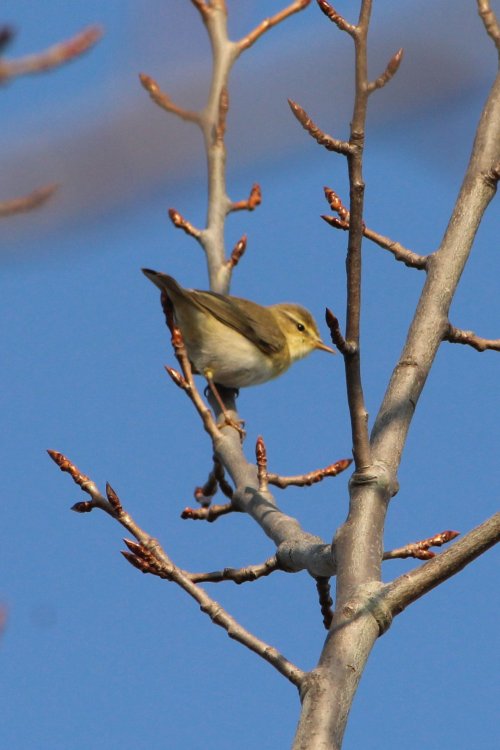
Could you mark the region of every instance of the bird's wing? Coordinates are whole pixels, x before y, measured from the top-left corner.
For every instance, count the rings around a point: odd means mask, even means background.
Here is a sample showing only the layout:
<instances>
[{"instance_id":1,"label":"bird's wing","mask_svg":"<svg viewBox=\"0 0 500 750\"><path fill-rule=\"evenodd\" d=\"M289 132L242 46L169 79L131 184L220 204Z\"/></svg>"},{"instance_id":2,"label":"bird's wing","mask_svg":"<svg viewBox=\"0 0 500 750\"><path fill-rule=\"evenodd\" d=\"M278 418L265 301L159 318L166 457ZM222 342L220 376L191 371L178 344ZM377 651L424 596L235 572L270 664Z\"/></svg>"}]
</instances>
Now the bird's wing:
<instances>
[{"instance_id":1,"label":"bird's wing","mask_svg":"<svg viewBox=\"0 0 500 750\"><path fill-rule=\"evenodd\" d=\"M278 325L271 311L249 300L222 295L212 292L194 290L191 294L193 302L201 309L212 315L222 323L229 326L247 338L253 343L265 354L270 354L282 351L286 343L286 339Z\"/></svg>"}]
</instances>

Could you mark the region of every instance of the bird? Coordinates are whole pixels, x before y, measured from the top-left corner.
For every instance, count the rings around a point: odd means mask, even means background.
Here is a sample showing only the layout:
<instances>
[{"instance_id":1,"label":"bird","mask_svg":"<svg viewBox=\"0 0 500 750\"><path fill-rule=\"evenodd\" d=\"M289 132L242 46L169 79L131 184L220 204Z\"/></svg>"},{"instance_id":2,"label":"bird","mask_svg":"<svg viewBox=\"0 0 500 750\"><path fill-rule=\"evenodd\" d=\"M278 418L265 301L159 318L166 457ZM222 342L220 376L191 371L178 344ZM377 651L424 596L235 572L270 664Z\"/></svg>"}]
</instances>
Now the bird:
<instances>
[{"instance_id":1,"label":"bird","mask_svg":"<svg viewBox=\"0 0 500 750\"><path fill-rule=\"evenodd\" d=\"M262 384L281 375L296 361L316 350L320 350L335 354L335 350L322 341L317 325L311 313L300 305L293 303L282 303L269 306L262 306L250 300L211 292L183 288L172 276L145 268L142 273L162 291L166 293L172 304L175 321L181 332L189 359L195 373L204 375L209 384L214 384L233 389Z\"/></svg>"}]
</instances>

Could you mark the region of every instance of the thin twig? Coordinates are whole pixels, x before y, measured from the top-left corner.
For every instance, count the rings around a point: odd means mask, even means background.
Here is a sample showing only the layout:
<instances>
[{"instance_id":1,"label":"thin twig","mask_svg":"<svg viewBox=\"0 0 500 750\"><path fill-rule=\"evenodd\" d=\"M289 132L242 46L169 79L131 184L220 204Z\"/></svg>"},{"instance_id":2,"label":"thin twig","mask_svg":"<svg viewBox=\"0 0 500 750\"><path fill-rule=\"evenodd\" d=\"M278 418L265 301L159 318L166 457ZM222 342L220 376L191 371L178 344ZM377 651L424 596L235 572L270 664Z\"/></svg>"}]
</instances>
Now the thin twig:
<instances>
[{"instance_id":1,"label":"thin twig","mask_svg":"<svg viewBox=\"0 0 500 750\"><path fill-rule=\"evenodd\" d=\"M449 549L430 560L419 567L397 578L386 586L381 598L386 606L396 615L400 613L410 604L418 599L443 582L459 572L479 556L500 541L500 512L496 514L464 536Z\"/></svg>"},{"instance_id":2,"label":"thin twig","mask_svg":"<svg viewBox=\"0 0 500 750\"><path fill-rule=\"evenodd\" d=\"M317 0L318 5L323 13L334 23L335 23L340 30L346 32L352 36L356 34L357 27L347 22L334 8L327 0Z\"/></svg>"},{"instance_id":3,"label":"thin twig","mask_svg":"<svg viewBox=\"0 0 500 750\"><path fill-rule=\"evenodd\" d=\"M175 227L183 230L187 234L193 237L199 241L201 240L202 232L193 225L182 216L176 209L171 208L167 211L172 222Z\"/></svg>"},{"instance_id":4,"label":"thin twig","mask_svg":"<svg viewBox=\"0 0 500 750\"><path fill-rule=\"evenodd\" d=\"M191 0L191 2L200 13L204 22L207 20L211 11L211 7L203 0Z\"/></svg>"},{"instance_id":5,"label":"thin twig","mask_svg":"<svg viewBox=\"0 0 500 750\"><path fill-rule=\"evenodd\" d=\"M101 37L103 32L99 26L92 26L83 30L72 38L56 44L42 52L11 60L0 59L0 84L20 75L36 74L50 70L68 62L80 56L92 48Z\"/></svg>"},{"instance_id":6,"label":"thin twig","mask_svg":"<svg viewBox=\"0 0 500 750\"><path fill-rule=\"evenodd\" d=\"M215 521L222 516L226 515L233 512L238 512L238 509L231 504L233 503L229 503L225 504L211 504L210 506L195 508L186 507L181 514L181 518L185 520L203 520L210 523Z\"/></svg>"},{"instance_id":7,"label":"thin twig","mask_svg":"<svg viewBox=\"0 0 500 750\"><path fill-rule=\"evenodd\" d=\"M335 477L347 469L352 464L352 459L342 459L324 468L315 470L305 474L285 477L272 473L267 473L267 477L268 483L282 489L292 485L301 487L306 486L310 486L328 477Z\"/></svg>"},{"instance_id":8,"label":"thin twig","mask_svg":"<svg viewBox=\"0 0 500 750\"><path fill-rule=\"evenodd\" d=\"M27 195L0 202L0 217L8 217L20 213L30 211L42 205L48 201L60 186L57 184L49 184L33 191Z\"/></svg>"},{"instance_id":9,"label":"thin twig","mask_svg":"<svg viewBox=\"0 0 500 750\"><path fill-rule=\"evenodd\" d=\"M425 269L427 265L427 257L416 253L403 246L402 244L394 241L366 227L363 222L363 235L376 244L392 253L396 260L403 262L406 266L421 270ZM349 230L350 215L337 193L330 188L325 187L324 192L331 209L337 213L339 218L323 215L322 217L330 226L345 231Z\"/></svg>"},{"instance_id":10,"label":"thin twig","mask_svg":"<svg viewBox=\"0 0 500 750\"><path fill-rule=\"evenodd\" d=\"M239 55L244 50L251 46L266 32L295 13L299 12L304 9L309 5L311 0L296 0L288 6L271 17L266 18L255 28L238 42Z\"/></svg>"},{"instance_id":11,"label":"thin twig","mask_svg":"<svg viewBox=\"0 0 500 750\"><path fill-rule=\"evenodd\" d=\"M320 145L331 151L345 155L351 152L352 148L349 142L337 139L323 132L312 120L304 109L293 100L287 99L292 112L302 126L314 139Z\"/></svg>"},{"instance_id":12,"label":"thin twig","mask_svg":"<svg viewBox=\"0 0 500 750\"><path fill-rule=\"evenodd\" d=\"M459 536L460 532L448 530L439 533L431 537L416 542L410 543L402 547L383 552L383 560L396 559L404 559L410 557L425 560L435 557L436 553L430 550L431 547L439 547L445 544Z\"/></svg>"},{"instance_id":13,"label":"thin twig","mask_svg":"<svg viewBox=\"0 0 500 750\"><path fill-rule=\"evenodd\" d=\"M404 51L401 47L393 56L388 63L383 73L376 79L368 83L368 93L370 94L376 90L383 87L392 79L399 69L403 57Z\"/></svg>"},{"instance_id":14,"label":"thin twig","mask_svg":"<svg viewBox=\"0 0 500 750\"><path fill-rule=\"evenodd\" d=\"M177 105L171 100L169 96L162 91L156 81L148 75L141 73L139 76L140 81L145 90L149 93L151 99L161 108L177 116L185 121L192 122L199 125L201 124L201 117L199 113L185 109Z\"/></svg>"},{"instance_id":15,"label":"thin twig","mask_svg":"<svg viewBox=\"0 0 500 750\"><path fill-rule=\"evenodd\" d=\"M332 342L344 356L350 353L351 347L343 337L338 319L329 308L326 308L325 315L325 319L330 331Z\"/></svg>"},{"instance_id":16,"label":"thin twig","mask_svg":"<svg viewBox=\"0 0 500 750\"><path fill-rule=\"evenodd\" d=\"M98 507L116 520L134 536L137 541L124 540L130 551L122 553L126 560L144 573L150 573L175 583L179 586L200 605L200 609L211 618L212 622L225 630L230 637L254 652L270 664L295 685L299 687L305 673L288 660L276 649L255 636L238 623L224 608L191 580L190 574L175 565L158 541L142 530L124 509L116 493L108 486L108 499L102 495L93 481L79 471L71 461L58 452L49 450L49 454L62 470L68 472L73 479L92 499L86 503L88 511Z\"/></svg>"},{"instance_id":17,"label":"thin twig","mask_svg":"<svg viewBox=\"0 0 500 750\"><path fill-rule=\"evenodd\" d=\"M217 571L206 573L190 573L189 576L194 583L210 582L217 583L225 581L232 581L237 584L241 584L247 582L252 582L266 576L278 570L283 570L278 561L276 555L274 555L263 563L252 565L239 569L229 568L225 568L221 571Z\"/></svg>"},{"instance_id":18,"label":"thin twig","mask_svg":"<svg viewBox=\"0 0 500 750\"><path fill-rule=\"evenodd\" d=\"M500 339L493 340L480 337L472 331L463 330L455 327L450 324L449 325L443 337L443 340L459 344L468 345L475 349L479 352L483 352L487 350L491 350L500 351Z\"/></svg>"},{"instance_id":19,"label":"thin twig","mask_svg":"<svg viewBox=\"0 0 500 750\"><path fill-rule=\"evenodd\" d=\"M493 10L491 9L490 0L477 0L478 12L482 20L488 34L493 41L500 55L500 25Z\"/></svg>"},{"instance_id":20,"label":"thin twig","mask_svg":"<svg viewBox=\"0 0 500 750\"><path fill-rule=\"evenodd\" d=\"M260 185L256 183L252 185L249 197L246 199L231 203L229 210L233 212L243 210L253 211L256 207L260 205L262 201L262 194Z\"/></svg>"}]
</instances>

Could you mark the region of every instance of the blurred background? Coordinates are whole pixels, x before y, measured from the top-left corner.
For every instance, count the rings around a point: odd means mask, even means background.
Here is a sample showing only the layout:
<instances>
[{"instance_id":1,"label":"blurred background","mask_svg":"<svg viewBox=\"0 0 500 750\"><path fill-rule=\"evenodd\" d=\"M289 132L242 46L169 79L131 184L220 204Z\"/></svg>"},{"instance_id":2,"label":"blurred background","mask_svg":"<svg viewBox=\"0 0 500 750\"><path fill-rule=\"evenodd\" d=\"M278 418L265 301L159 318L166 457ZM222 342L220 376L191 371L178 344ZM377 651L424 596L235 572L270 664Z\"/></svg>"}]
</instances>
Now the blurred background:
<instances>
[{"instance_id":1,"label":"blurred background","mask_svg":"<svg viewBox=\"0 0 500 750\"><path fill-rule=\"evenodd\" d=\"M46 456L47 447L64 452L103 489L108 479L140 526L159 538L176 563L192 571L258 563L274 553L271 544L248 518L236 514L210 524L181 521L180 513L210 471L211 447L187 398L167 379L162 366L173 361L156 290L139 272L142 265L168 272L186 286L207 287L206 267L198 244L170 224L166 210L173 206L197 226L205 225L206 175L200 132L157 108L138 84L138 72L150 74L182 107L203 107L210 73L210 49L199 15L189 1L5 0L0 20L18 29L8 58L41 50L93 23L103 24L105 37L89 54L53 72L19 79L2 88L1 201L52 181L62 185L50 203L36 211L1 221L2 525L0 600L8 618L0 641L4 702L0 742L11 750L166 747L171 748L286 748L292 741L300 708L295 690L269 666L229 639L177 587L137 572L121 558L121 529L101 512L79 517L68 509L85 495ZM318 217L328 212L322 186L329 185L348 201L344 158L320 149L292 117L285 98L297 100L327 133L346 138L352 103L352 44L312 5L270 32L238 60L231 79L227 142L229 195L235 200L247 197L253 181L262 185L263 206L228 218L227 248L247 232L248 249L233 277L232 293L266 304L292 299L312 309L326 338L325 305L345 321L345 235L330 228ZM395 4L374 3L369 70L374 79L400 46L406 54L395 80L370 99L365 169L367 225L423 254L435 250L444 232L468 159L477 122L496 69L496 53L477 15L475 3L440 0L426 6L405 0ZM498 730L495 655L498 650L498 587L490 584L498 552L491 551L405 612L375 647L352 710L344 747L494 749ZM414 418L399 477L401 488L390 508L385 545L389 549L451 528L465 533L495 512L498 504L498 354L443 343ZM285 475L309 471L351 454L342 360L317 353L275 382L241 392L238 407L247 424L249 458L258 433L266 440L271 470ZM243 624L304 669L313 668L325 637L314 582L306 575L276 574L253 584L209 586L210 592ZM425 278L366 241L364 252L363 367L366 398L372 424L398 354ZM488 209L452 309L452 323L493 339L500 335L498 198ZM276 490L279 505L327 542L347 513L347 473L309 489ZM286 4L285 0L229 1L229 29L235 40ZM386 581L419 564L411 560L384 563ZM359 4L339 2L337 9L353 21Z\"/></svg>"}]
</instances>

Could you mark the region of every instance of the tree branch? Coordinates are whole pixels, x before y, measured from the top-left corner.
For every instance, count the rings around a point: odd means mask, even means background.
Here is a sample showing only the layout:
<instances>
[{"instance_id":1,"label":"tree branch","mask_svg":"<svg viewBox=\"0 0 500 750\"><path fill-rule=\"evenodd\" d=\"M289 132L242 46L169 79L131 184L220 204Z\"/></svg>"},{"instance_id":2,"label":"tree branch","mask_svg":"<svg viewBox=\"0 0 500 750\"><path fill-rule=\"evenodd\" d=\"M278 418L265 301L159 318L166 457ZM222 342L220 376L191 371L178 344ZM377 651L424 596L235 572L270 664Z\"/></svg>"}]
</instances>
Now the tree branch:
<instances>
[{"instance_id":1,"label":"tree branch","mask_svg":"<svg viewBox=\"0 0 500 750\"><path fill-rule=\"evenodd\" d=\"M370 94L376 90L383 87L392 79L399 69L403 57L404 51L401 47L393 56L387 65L383 73L375 80L369 83L368 84L368 93Z\"/></svg>"},{"instance_id":2,"label":"tree branch","mask_svg":"<svg viewBox=\"0 0 500 750\"><path fill-rule=\"evenodd\" d=\"M291 111L302 126L314 139L318 144L324 146L326 150L346 155L352 152L352 145L348 142L337 139L323 132L312 120L304 109L293 100L288 99L288 101Z\"/></svg>"},{"instance_id":3,"label":"tree branch","mask_svg":"<svg viewBox=\"0 0 500 750\"><path fill-rule=\"evenodd\" d=\"M384 552L383 556L383 560L396 559L405 559L409 557L425 560L433 558L436 554L430 548L434 546L441 546L456 538L460 532L447 530L426 539L411 543L399 548Z\"/></svg>"},{"instance_id":4,"label":"tree branch","mask_svg":"<svg viewBox=\"0 0 500 750\"><path fill-rule=\"evenodd\" d=\"M500 25L493 10L491 9L490 0L477 0L478 12L482 20L488 34L493 41L500 55Z\"/></svg>"},{"instance_id":5,"label":"tree branch","mask_svg":"<svg viewBox=\"0 0 500 750\"><path fill-rule=\"evenodd\" d=\"M0 59L0 83L4 83L13 78L24 75L41 73L60 66L80 56L93 47L102 35L102 29L98 26L90 26L69 39L56 44L42 52L11 60Z\"/></svg>"},{"instance_id":6,"label":"tree branch","mask_svg":"<svg viewBox=\"0 0 500 750\"><path fill-rule=\"evenodd\" d=\"M443 336L443 340L453 343L468 345L480 352L487 350L491 350L500 351L500 339L494 340L483 338L478 336L472 331L468 331L457 328L449 324L448 328Z\"/></svg>"},{"instance_id":7,"label":"tree branch","mask_svg":"<svg viewBox=\"0 0 500 750\"><path fill-rule=\"evenodd\" d=\"M309 5L311 0L296 0L288 6L271 17L266 18L253 30L238 42L238 54L251 46L265 33L292 15L303 10Z\"/></svg>"},{"instance_id":8,"label":"tree branch","mask_svg":"<svg viewBox=\"0 0 500 750\"><path fill-rule=\"evenodd\" d=\"M0 202L0 217L8 217L20 213L30 211L46 203L55 193L59 186L58 184L49 184L31 192L27 195Z\"/></svg>"},{"instance_id":9,"label":"tree branch","mask_svg":"<svg viewBox=\"0 0 500 750\"><path fill-rule=\"evenodd\" d=\"M276 649L255 636L238 623L224 608L191 580L190 574L175 565L157 540L153 538L138 526L129 513L125 511L118 496L111 487L107 484L107 499L102 495L93 481L88 477L80 472L74 464L62 454L49 449L49 454L62 471L68 472L78 486L90 496L91 500L76 504L73 509L78 512L89 512L95 508L101 509L117 521L133 535L137 541L125 540L130 551L122 553L126 560L144 573L150 573L175 583L179 586L200 605L201 611L208 615L213 623L223 628L230 637L258 655L270 664L293 684L299 687L305 673L289 661Z\"/></svg>"},{"instance_id":10,"label":"tree branch","mask_svg":"<svg viewBox=\"0 0 500 750\"><path fill-rule=\"evenodd\" d=\"M406 266L421 270L425 270L427 263L427 257L417 254L400 244L366 227L363 221L363 235L376 244L392 253L397 261L403 262ZM350 212L346 209L337 193L330 188L325 187L324 192L330 208L338 214L339 218L323 215L321 218L332 227L345 231L349 230Z\"/></svg>"},{"instance_id":11,"label":"tree branch","mask_svg":"<svg viewBox=\"0 0 500 750\"><path fill-rule=\"evenodd\" d=\"M201 115L197 112L187 110L177 105L171 100L169 96L162 91L157 83L151 76L142 73L138 76L143 87L149 94L151 99L162 109L177 116L185 121L192 122L201 126Z\"/></svg>"},{"instance_id":12,"label":"tree branch","mask_svg":"<svg viewBox=\"0 0 500 750\"><path fill-rule=\"evenodd\" d=\"M394 615L400 614L407 606L421 597L437 586L456 574L500 540L500 513L499 512L464 536L450 548L412 571L401 576L387 585L381 595L384 605L388 607Z\"/></svg>"},{"instance_id":13,"label":"tree branch","mask_svg":"<svg viewBox=\"0 0 500 750\"><path fill-rule=\"evenodd\" d=\"M238 569L230 568L226 568L221 571L217 571L208 573L189 573L190 579L195 583L211 582L216 583L227 581L232 581L238 585L247 582L252 582L260 578L265 577L278 570L282 570L277 559L276 554L263 563L257 564Z\"/></svg>"}]
</instances>

